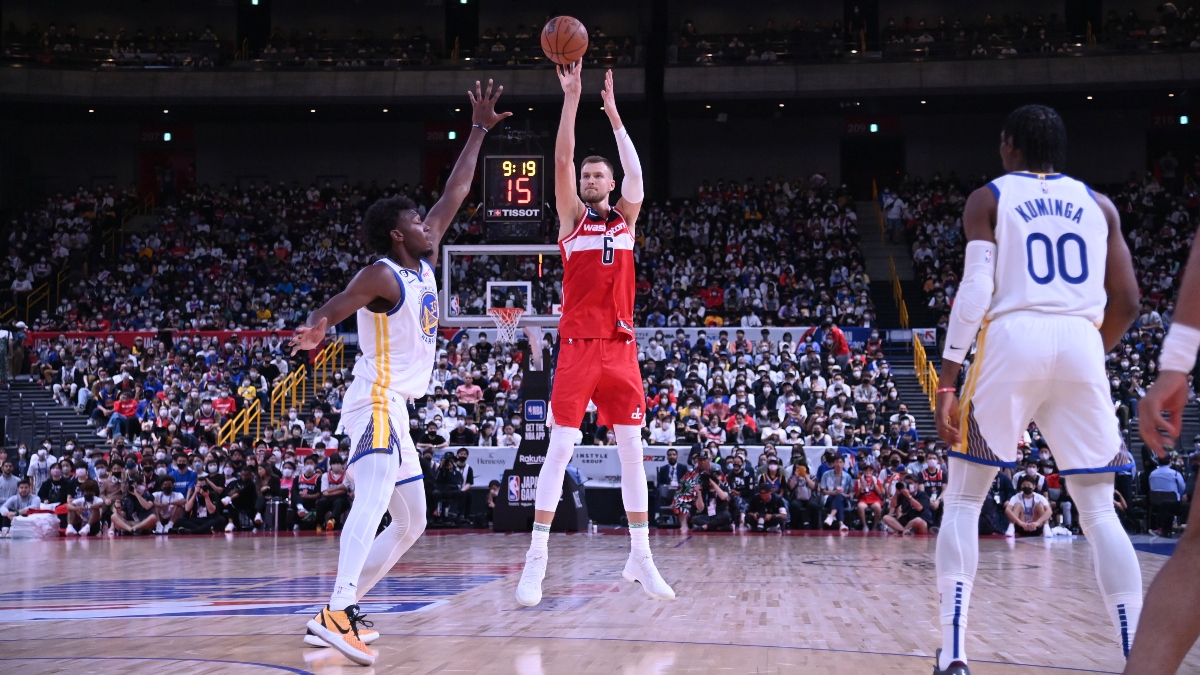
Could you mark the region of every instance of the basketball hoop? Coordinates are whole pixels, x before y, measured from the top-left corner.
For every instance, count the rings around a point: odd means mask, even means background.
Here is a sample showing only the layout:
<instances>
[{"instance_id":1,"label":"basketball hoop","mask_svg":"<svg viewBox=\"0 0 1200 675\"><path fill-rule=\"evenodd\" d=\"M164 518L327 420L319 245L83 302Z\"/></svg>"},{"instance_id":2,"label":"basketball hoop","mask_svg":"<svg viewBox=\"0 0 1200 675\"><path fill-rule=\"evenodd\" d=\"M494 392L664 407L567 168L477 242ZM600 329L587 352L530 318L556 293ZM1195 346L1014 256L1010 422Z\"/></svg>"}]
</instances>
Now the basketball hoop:
<instances>
[{"instance_id":1,"label":"basketball hoop","mask_svg":"<svg viewBox=\"0 0 1200 675\"><path fill-rule=\"evenodd\" d=\"M487 313L491 316L497 328L496 343L515 343L517 328L521 317L526 311L522 308L500 307L487 308Z\"/></svg>"}]
</instances>

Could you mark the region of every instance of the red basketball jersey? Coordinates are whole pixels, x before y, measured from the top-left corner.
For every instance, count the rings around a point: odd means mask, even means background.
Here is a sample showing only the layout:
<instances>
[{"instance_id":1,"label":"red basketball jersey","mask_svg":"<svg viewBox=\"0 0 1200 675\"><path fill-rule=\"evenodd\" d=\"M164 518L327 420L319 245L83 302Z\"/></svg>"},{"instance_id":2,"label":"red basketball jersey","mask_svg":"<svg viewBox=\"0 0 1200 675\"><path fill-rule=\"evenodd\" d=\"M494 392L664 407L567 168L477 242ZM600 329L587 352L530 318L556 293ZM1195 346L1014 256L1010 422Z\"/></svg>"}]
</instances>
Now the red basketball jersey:
<instances>
[{"instance_id":1,"label":"red basketball jersey","mask_svg":"<svg viewBox=\"0 0 1200 675\"><path fill-rule=\"evenodd\" d=\"M558 330L562 338L633 338L633 313L636 283L633 236L623 215L615 208L611 209L605 219L588 206L572 233L558 243L563 257L564 273L562 287L562 314Z\"/></svg>"}]
</instances>

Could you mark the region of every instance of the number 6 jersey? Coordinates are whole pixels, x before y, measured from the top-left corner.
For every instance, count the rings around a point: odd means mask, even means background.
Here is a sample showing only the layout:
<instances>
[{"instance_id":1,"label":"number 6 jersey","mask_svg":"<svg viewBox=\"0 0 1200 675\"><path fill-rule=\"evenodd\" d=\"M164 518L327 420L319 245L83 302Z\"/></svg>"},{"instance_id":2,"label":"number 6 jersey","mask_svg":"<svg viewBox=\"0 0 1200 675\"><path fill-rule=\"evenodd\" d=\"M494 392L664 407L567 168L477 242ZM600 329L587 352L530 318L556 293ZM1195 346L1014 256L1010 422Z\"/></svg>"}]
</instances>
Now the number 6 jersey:
<instances>
[{"instance_id":1,"label":"number 6 jersey","mask_svg":"<svg viewBox=\"0 0 1200 675\"><path fill-rule=\"evenodd\" d=\"M1039 174L1014 171L987 184L997 199L995 289L987 316L989 320L1017 310L1030 310L1052 314L1083 317L1098 326L1102 320L1107 297L1104 285L1107 252L1108 224L1092 192L1084 183L1062 174Z\"/></svg>"},{"instance_id":2,"label":"number 6 jersey","mask_svg":"<svg viewBox=\"0 0 1200 675\"><path fill-rule=\"evenodd\" d=\"M633 338L633 311L636 287L634 249L634 239L623 215L615 208L611 208L606 219L588 206L575 229L558 243L563 255L564 274L562 285L562 314L558 330L562 338L594 338L613 339L618 337Z\"/></svg>"}]
</instances>

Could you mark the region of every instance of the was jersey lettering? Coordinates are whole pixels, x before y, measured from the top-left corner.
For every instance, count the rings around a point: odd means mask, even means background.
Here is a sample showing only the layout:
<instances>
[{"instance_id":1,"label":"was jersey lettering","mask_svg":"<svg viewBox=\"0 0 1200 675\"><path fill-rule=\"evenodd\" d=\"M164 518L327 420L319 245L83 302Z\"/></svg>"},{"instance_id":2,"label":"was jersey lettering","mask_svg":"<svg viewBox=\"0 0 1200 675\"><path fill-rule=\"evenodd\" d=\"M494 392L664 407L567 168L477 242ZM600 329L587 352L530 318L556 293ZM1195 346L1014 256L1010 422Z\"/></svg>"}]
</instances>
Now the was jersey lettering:
<instances>
[{"instance_id":1,"label":"was jersey lettering","mask_svg":"<svg viewBox=\"0 0 1200 675\"><path fill-rule=\"evenodd\" d=\"M362 355L352 370L356 381L361 378L372 386L365 389L352 388L343 404L348 408L352 407L351 392L375 395L390 391L404 398L417 398L425 394L435 360L438 319L437 287L434 269L423 259L418 270L409 270L384 257L375 263L390 267L401 287L401 299L395 307L385 313L373 312L364 307L357 311L359 345Z\"/></svg>"},{"instance_id":2,"label":"was jersey lettering","mask_svg":"<svg viewBox=\"0 0 1200 675\"><path fill-rule=\"evenodd\" d=\"M1026 310L1085 318L1097 325L1101 323L1107 299L1104 284L1108 235L1107 221L1094 196L1084 183L1062 174L1038 174L1014 171L988 184L997 200L995 289L987 316L989 320L1013 311Z\"/></svg>"},{"instance_id":3,"label":"was jersey lettering","mask_svg":"<svg viewBox=\"0 0 1200 675\"><path fill-rule=\"evenodd\" d=\"M606 219L588 206L572 233L559 242L564 268L562 287L562 315L558 329L561 336L567 338L633 338L633 313L635 290L634 238L624 217L616 208L612 208Z\"/></svg>"}]
</instances>

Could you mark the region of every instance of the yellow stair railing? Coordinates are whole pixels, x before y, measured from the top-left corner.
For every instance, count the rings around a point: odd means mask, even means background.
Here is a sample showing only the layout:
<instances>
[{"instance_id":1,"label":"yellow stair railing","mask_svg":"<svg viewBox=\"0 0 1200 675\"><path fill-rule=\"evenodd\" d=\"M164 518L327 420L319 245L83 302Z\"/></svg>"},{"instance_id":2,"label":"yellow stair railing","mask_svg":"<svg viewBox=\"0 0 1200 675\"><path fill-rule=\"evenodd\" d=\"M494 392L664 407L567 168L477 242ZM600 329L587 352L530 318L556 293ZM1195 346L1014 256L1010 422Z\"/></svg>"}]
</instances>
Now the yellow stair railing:
<instances>
[{"instance_id":1,"label":"yellow stair railing","mask_svg":"<svg viewBox=\"0 0 1200 675\"><path fill-rule=\"evenodd\" d=\"M284 419L290 407L302 407L306 399L344 366L345 343L343 337L339 336L320 350L312 366L312 378L308 377L310 371L303 363L272 388L266 413L268 428L273 427L276 422ZM248 434L252 428L256 439L261 436L263 424L263 411L259 399L255 399L222 426L218 436L218 444L225 445L232 442L240 435Z\"/></svg>"},{"instance_id":2,"label":"yellow stair railing","mask_svg":"<svg viewBox=\"0 0 1200 675\"><path fill-rule=\"evenodd\" d=\"M927 357L927 353L919 336L914 332L912 336L912 341L914 357L914 364L916 375L922 387L928 398L931 409L936 409L936 391L939 385L939 376L931 361Z\"/></svg>"},{"instance_id":3,"label":"yellow stair railing","mask_svg":"<svg viewBox=\"0 0 1200 675\"><path fill-rule=\"evenodd\" d=\"M318 354L313 363L313 374L311 392L307 384L304 385L304 399L318 388L323 387L326 382L333 377L334 373L340 371L344 366L345 343L343 336L339 336L324 347Z\"/></svg>"},{"instance_id":4,"label":"yellow stair railing","mask_svg":"<svg viewBox=\"0 0 1200 675\"><path fill-rule=\"evenodd\" d=\"M297 393L307 376L306 367L302 365L290 373L272 389L269 407L269 425L273 428L277 420L282 420L286 415L289 407L298 407L304 401Z\"/></svg>"},{"instance_id":5,"label":"yellow stair railing","mask_svg":"<svg viewBox=\"0 0 1200 675\"><path fill-rule=\"evenodd\" d=\"M32 312L36 304L40 304L45 300L47 312L50 308L50 303L49 299L50 293L49 289L50 287L49 282L45 282L30 292L26 299L25 314L25 321L30 321Z\"/></svg>"},{"instance_id":6,"label":"yellow stair railing","mask_svg":"<svg viewBox=\"0 0 1200 675\"><path fill-rule=\"evenodd\" d=\"M249 435L252 426L254 430L252 437L256 439L261 436L262 420L262 412L259 400L255 399L247 406L241 410L222 426L218 435L218 445L228 445L242 435Z\"/></svg>"},{"instance_id":7,"label":"yellow stair railing","mask_svg":"<svg viewBox=\"0 0 1200 675\"><path fill-rule=\"evenodd\" d=\"M0 324L9 323L16 317L17 309L15 303L13 306L2 312L0 312Z\"/></svg>"}]
</instances>

